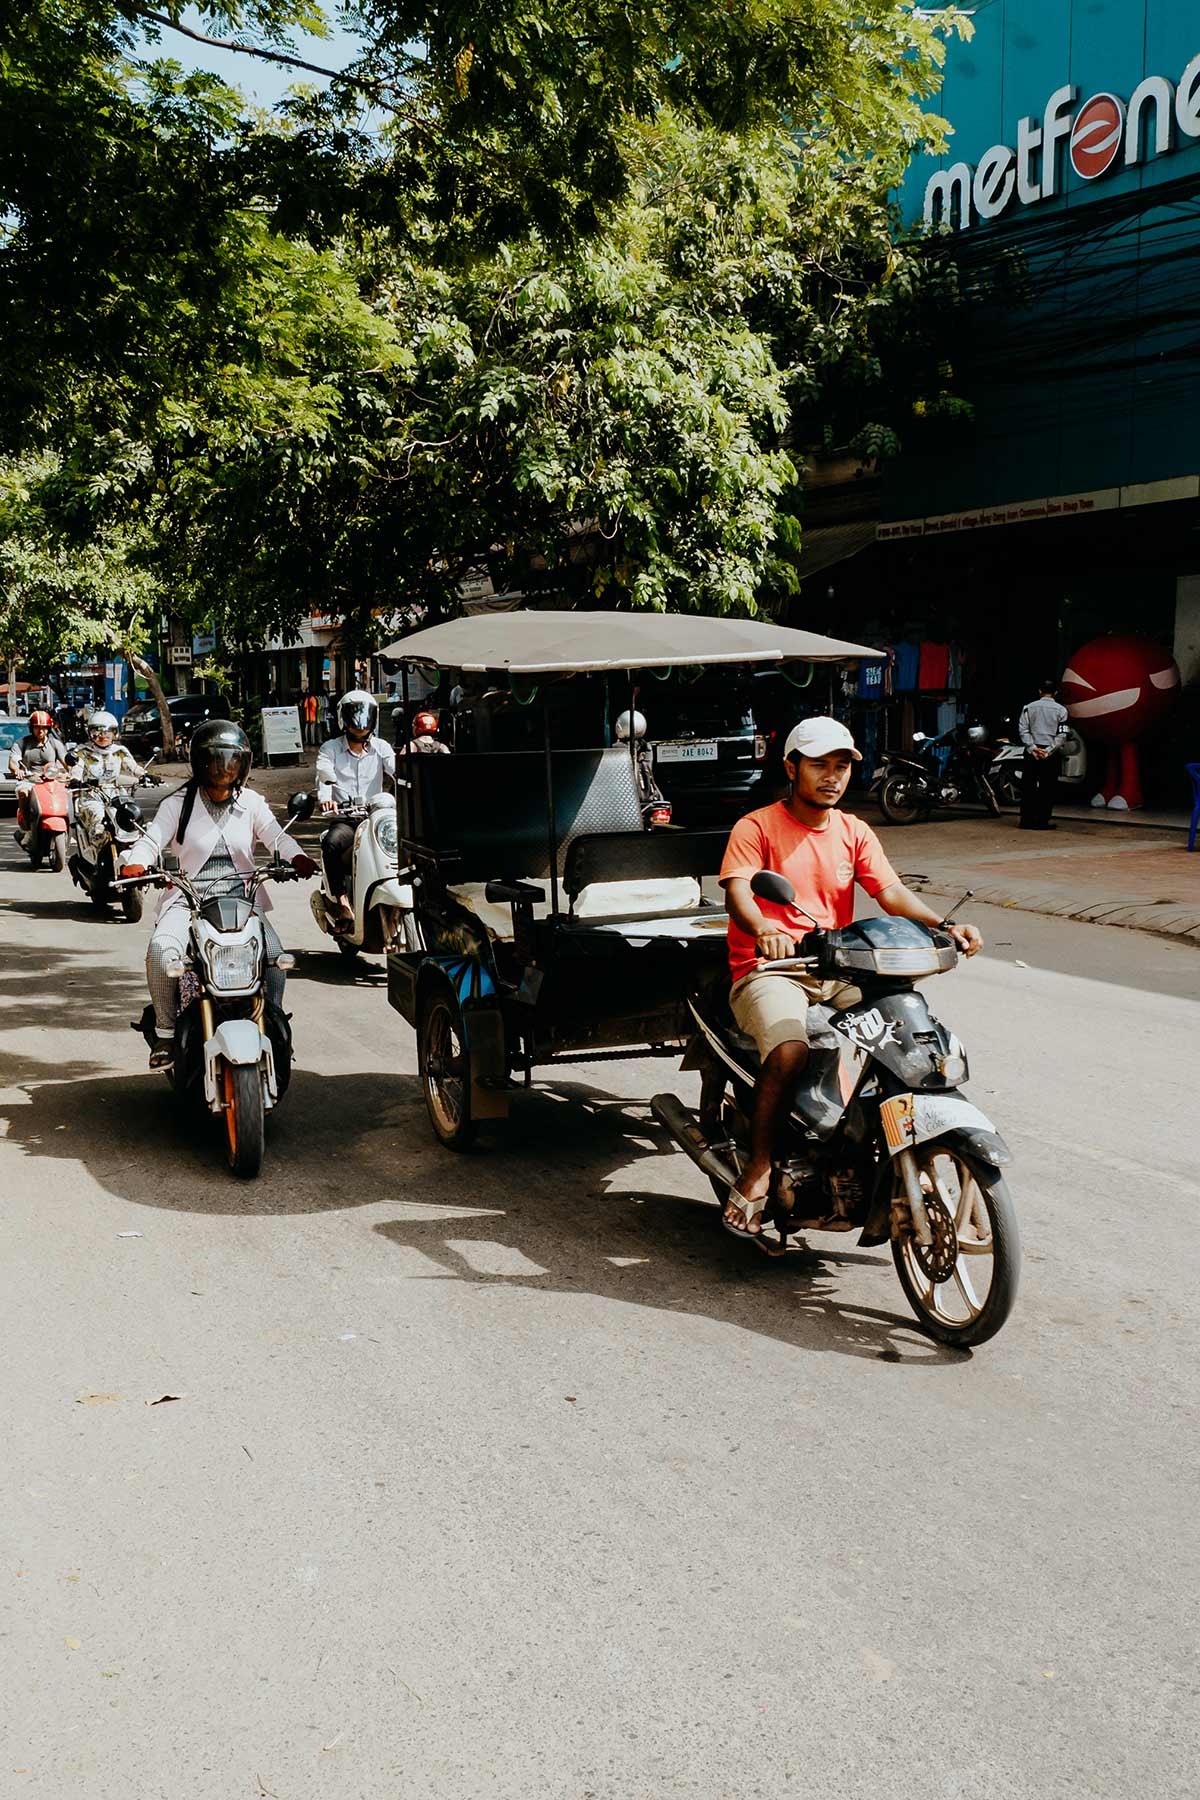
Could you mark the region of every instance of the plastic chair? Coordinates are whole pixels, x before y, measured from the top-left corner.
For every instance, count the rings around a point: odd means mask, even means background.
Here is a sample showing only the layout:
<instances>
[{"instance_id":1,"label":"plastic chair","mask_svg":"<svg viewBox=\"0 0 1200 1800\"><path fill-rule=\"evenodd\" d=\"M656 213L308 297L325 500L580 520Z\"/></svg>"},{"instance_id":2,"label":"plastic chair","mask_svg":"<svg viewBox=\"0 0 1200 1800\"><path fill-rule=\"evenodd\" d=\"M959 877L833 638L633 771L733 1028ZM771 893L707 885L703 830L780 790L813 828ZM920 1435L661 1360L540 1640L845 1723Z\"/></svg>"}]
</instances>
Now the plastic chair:
<instances>
[{"instance_id":1,"label":"plastic chair","mask_svg":"<svg viewBox=\"0 0 1200 1800\"><path fill-rule=\"evenodd\" d=\"M1192 853L1196 848L1197 831L1200 824L1200 762L1185 765L1193 787L1194 802L1191 818L1187 850Z\"/></svg>"}]
</instances>

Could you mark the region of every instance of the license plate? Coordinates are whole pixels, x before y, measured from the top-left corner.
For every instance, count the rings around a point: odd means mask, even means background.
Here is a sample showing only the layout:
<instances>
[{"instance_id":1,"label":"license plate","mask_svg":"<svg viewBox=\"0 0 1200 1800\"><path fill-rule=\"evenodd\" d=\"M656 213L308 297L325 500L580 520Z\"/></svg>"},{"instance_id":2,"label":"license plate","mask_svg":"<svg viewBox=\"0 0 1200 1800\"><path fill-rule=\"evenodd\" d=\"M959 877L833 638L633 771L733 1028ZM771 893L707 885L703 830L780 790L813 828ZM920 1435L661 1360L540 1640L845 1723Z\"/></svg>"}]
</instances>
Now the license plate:
<instances>
[{"instance_id":1,"label":"license plate","mask_svg":"<svg viewBox=\"0 0 1200 1800\"><path fill-rule=\"evenodd\" d=\"M717 741L700 741L692 743L661 743L656 746L656 758L659 763L714 762L718 760L719 750Z\"/></svg>"}]
</instances>

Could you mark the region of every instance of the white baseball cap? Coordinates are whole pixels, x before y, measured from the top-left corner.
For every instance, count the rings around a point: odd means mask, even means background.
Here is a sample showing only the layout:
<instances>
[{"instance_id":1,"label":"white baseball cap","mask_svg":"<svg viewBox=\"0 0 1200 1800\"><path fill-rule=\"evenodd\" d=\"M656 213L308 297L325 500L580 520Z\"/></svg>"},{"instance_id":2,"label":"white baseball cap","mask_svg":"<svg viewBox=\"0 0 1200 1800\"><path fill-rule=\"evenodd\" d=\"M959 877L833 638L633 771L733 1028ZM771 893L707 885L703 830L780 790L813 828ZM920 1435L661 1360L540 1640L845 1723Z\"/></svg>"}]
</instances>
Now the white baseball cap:
<instances>
[{"instance_id":1,"label":"white baseball cap","mask_svg":"<svg viewBox=\"0 0 1200 1800\"><path fill-rule=\"evenodd\" d=\"M862 761L861 753L856 749L852 735L848 728L832 717L818 716L801 720L790 732L785 743L783 755L785 761L794 755L815 758L824 756L836 751L848 751L854 760Z\"/></svg>"}]
</instances>

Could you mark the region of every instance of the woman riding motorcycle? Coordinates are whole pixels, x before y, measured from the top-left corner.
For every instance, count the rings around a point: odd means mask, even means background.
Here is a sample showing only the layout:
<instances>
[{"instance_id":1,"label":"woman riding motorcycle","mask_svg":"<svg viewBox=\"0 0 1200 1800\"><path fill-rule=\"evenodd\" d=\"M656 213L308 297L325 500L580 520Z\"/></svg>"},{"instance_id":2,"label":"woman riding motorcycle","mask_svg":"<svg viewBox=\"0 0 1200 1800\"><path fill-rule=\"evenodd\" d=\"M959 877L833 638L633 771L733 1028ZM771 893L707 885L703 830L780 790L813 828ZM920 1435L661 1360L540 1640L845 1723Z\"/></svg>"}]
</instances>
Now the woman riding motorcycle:
<instances>
[{"instance_id":1,"label":"woman riding motorcycle","mask_svg":"<svg viewBox=\"0 0 1200 1800\"><path fill-rule=\"evenodd\" d=\"M372 797L383 791L385 776L395 780L396 766L394 749L374 733L378 722L378 705L371 695L360 689L345 693L336 706L341 736L325 741L317 755L316 770L320 810L327 813L343 807L363 808ZM351 820L337 820L326 829L321 838L322 857L331 893L338 899L339 917L332 923L335 933L349 929L353 922L353 908L346 893L356 828Z\"/></svg>"},{"instance_id":2,"label":"woman riding motorcycle","mask_svg":"<svg viewBox=\"0 0 1200 1800\"><path fill-rule=\"evenodd\" d=\"M66 747L53 730L53 723L50 713L38 709L29 716L29 732L12 747L9 758L9 772L15 776L33 778L19 781L16 791L17 819L16 841L23 849L28 848L32 819L30 813L30 796L34 786L56 770L66 772Z\"/></svg>"},{"instance_id":3,"label":"woman riding motorcycle","mask_svg":"<svg viewBox=\"0 0 1200 1800\"><path fill-rule=\"evenodd\" d=\"M191 735L189 754L192 776L184 788L169 796L132 849L121 874L132 879L145 874L169 846L175 849L180 868L202 893L244 892L242 878L253 870L255 847L279 851L302 877L314 875L318 866L277 823L264 796L244 786L251 762L250 742L242 728L229 720L205 720ZM182 893L165 889L147 951L147 978L155 1015L156 1044L150 1055L150 1068L161 1069L172 1063L179 980L165 973L165 965L185 958L191 917ZM281 1008L286 976L276 964L283 947L269 923L265 923L268 959L266 997ZM265 914L271 903L264 886L253 899L256 909Z\"/></svg>"},{"instance_id":4,"label":"woman riding motorcycle","mask_svg":"<svg viewBox=\"0 0 1200 1800\"><path fill-rule=\"evenodd\" d=\"M128 749L116 742L118 723L115 717L106 711L92 712L87 725L87 742L71 765L71 779L75 784L105 782L136 784L144 771ZM76 815L93 841L100 841L106 828L104 803L95 793L81 796L76 803Z\"/></svg>"}]
</instances>

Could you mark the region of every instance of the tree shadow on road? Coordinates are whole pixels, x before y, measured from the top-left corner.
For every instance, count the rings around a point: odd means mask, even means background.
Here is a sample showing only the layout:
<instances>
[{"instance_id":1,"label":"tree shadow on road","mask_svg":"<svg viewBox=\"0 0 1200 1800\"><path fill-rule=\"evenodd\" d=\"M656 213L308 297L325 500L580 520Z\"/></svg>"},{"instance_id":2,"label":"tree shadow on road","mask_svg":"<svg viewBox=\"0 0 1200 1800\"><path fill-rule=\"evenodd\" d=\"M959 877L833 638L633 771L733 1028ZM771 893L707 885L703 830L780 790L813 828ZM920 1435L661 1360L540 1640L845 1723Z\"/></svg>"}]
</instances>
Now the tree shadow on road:
<instances>
[{"instance_id":1,"label":"tree shadow on road","mask_svg":"<svg viewBox=\"0 0 1200 1800\"><path fill-rule=\"evenodd\" d=\"M53 1028L59 1030L72 1028L74 1007L79 1009L78 1025L89 1029L122 1026L141 1012L146 993L141 970L98 962L94 951L50 948L44 945L6 945L0 958L0 1022L6 1030Z\"/></svg>"},{"instance_id":2,"label":"tree shadow on road","mask_svg":"<svg viewBox=\"0 0 1200 1800\"><path fill-rule=\"evenodd\" d=\"M581 1083L563 1083L522 1096L511 1130L488 1155L452 1156L430 1138L417 1077L370 1072L323 1076L301 1068L270 1127L263 1175L240 1183L225 1169L220 1125L210 1117L181 1130L169 1089L146 1071L96 1081L90 1064L54 1065L13 1058L9 1074L19 1076L24 1098L0 1106L9 1141L33 1157L76 1161L103 1188L140 1206L209 1216L302 1215L391 1204L403 1212L372 1227L387 1243L419 1255L421 1270L476 1283L582 1295L707 1318L808 1350L932 1366L961 1364L964 1355L927 1341L905 1315L839 1298L839 1282L877 1270L889 1296L896 1291L888 1253L857 1252L850 1243L774 1261L720 1231L716 1204L695 1194L702 1180L651 1121L644 1099L614 1099ZM646 1185L650 1172L661 1173L661 1188Z\"/></svg>"}]
</instances>

